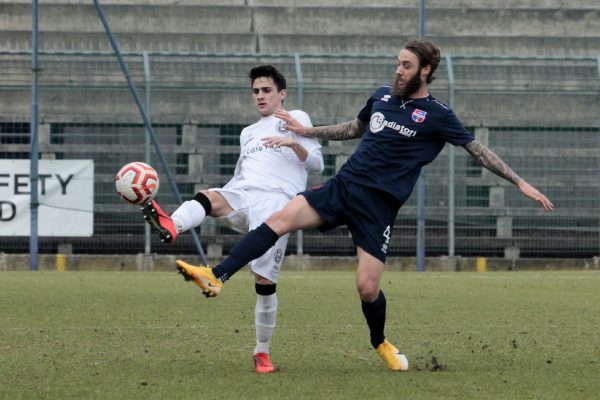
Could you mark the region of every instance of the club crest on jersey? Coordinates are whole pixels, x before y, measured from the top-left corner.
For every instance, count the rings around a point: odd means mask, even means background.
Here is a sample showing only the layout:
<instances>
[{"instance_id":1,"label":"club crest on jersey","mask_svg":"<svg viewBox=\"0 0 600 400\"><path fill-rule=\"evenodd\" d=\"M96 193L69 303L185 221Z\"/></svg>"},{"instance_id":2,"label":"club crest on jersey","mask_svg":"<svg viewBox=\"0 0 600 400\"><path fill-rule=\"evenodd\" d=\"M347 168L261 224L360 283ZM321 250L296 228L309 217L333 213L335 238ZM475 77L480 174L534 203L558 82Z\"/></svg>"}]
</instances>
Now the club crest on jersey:
<instances>
[{"instance_id":1,"label":"club crest on jersey","mask_svg":"<svg viewBox=\"0 0 600 400\"><path fill-rule=\"evenodd\" d=\"M422 123L425 119L426 118L427 112L424 111L419 109L415 109L412 114L412 120L417 123Z\"/></svg>"},{"instance_id":2,"label":"club crest on jersey","mask_svg":"<svg viewBox=\"0 0 600 400\"><path fill-rule=\"evenodd\" d=\"M276 127L276 131L281 134L285 134L288 132L287 129L285 129L286 122L282 120L279 120L277 123Z\"/></svg>"}]
</instances>

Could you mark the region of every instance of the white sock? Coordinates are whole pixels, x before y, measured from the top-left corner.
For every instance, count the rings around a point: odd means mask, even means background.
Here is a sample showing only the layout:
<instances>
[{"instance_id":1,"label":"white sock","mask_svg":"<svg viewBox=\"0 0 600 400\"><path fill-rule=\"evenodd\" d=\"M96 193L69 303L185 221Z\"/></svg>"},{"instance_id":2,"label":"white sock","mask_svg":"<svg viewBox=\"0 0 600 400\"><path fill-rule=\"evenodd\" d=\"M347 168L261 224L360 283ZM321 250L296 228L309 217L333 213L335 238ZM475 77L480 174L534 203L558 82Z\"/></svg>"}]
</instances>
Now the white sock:
<instances>
[{"instance_id":1,"label":"white sock","mask_svg":"<svg viewBox=\"0 0 600 400\"><path fill-rule=\"evenodd\" d=\"M203 206L197 200L187 200L180 207L175 210L171 216L175 225L177 232L180 233L191 229L200 225L206 216L206 212Z\"/></svg>"},{"instance_id":2,"label":"white sock","mask_svg":"<svg viewBox=\"0 0 600 400\"><path fill-rule=\"evenodd\" d=\"M269 353L269 349L270 343L275 327L278 304L277 294L275 293L271 295L257 295L257 300L255 310L256 342L256 346L254 350L254 354L259 353Z\"/></svg>"}]
</instances>

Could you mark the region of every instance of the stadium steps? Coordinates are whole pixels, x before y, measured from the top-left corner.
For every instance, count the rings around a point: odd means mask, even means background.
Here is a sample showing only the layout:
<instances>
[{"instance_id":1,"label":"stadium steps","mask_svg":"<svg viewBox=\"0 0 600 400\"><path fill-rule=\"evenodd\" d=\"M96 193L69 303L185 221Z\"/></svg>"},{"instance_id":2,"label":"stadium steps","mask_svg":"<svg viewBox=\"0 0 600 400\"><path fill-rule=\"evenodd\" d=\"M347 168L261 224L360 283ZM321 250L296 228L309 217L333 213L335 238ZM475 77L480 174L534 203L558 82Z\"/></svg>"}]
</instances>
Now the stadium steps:
<instances>
[{"instance_id":1,"label":"stadium steps","mask_svg":"<svg viewBox=\"0 0 600 400\"><path fill-rule=\"evenodd\" d=\"M581 62L578 66L560 61L536 61L520 60L516 66L514 60L476 60L456 58L454 64L456 91L454 109L467 126L513 126L521 124L548 125L549 121L583 127L597 125L596 114L588 112L590 106L598 103L597 93L600 89L595 62L591 60ZM298 96L294 68L290 60L216 60L171 60L151 58L152 94L155 106L151 115L156 123L180 123L199 118L205 123L247 123L255 120L255 112L250 106L247 72L257 62L275 62L288 78L289 93L286 108L298 108ZM56 121L62 115L73 120L95 122L109 115L112 122L137 122L139 116L116 60L110 58L82 60L82 64L67 64L59 58L42 57L42 71L40 77L41 115ZM323 124L341 122L353 119L367 97L381 84L389 84L393 78L394 60L377 61L309 59L303 61L304 104L308 105L313 122ZM0 97L3 115L28 115L30 75L29 66L21 60L13 60L5 64L9 80L3 86L9 95ZM448 101L447 72L443 63L437 73L438 78L430 90L439 100ZM128 58L132 75L141 92L143 86L142 58ZM522 104L516 113L512 103L517 93ZM558 119L547 111L558 109L563 111ZM569 103L565 103L559 93L570 95Z\"/></svg>"},{"instance_id":2,"label":"stadium steps","mask_svg":"<svg viewBox=\"0 0 600 400\"><path fill-rule=\"evenodd\" d=\"M168 52L230 52L253 53L256 49L256 35L251 33L133 33L113 32L122 52L139 52L143 51ZM40 32L39 36L40 50L97 51L113 51L105 32L54 32ZM0 45L1 49L20 50L30 50L31 36L31 31L24 30L0 33Z\"/></svg>"},{"instance_id":3,"label":"stadium steps","mask_svg":"<svg viewBox=\"0 0 600 400\"><path fill-rule=\"evenodd\" d=\"M472 0L453 0L452 5L457 8L475 8L479 7L515 9L522 8L567 8L571 7L580 8L600 8L600 4L593 0ZM388 7L392 6L405 7L415 7L415 0L372 0L367 3L356 0L251 0L255 6L275 6L298 7L330 6L349 7ZM246 5L249 0L101 0L101 5L125 4L134 5L210 5ZM57 4L89 4L90 0L42 0L42 4L46 5ZM443 8L448 6L448 0L427 0L427 8ZM31 0L0 0L0 4L26 4L31 5Z\"/></svg>"},{"instance_id":4,"label":"stadium steps","mask_svg":"<svg viewBox=\"0 0 600 400\"><path fill-rule=\"evenodd\" d=\"M111 27L114 32L149 33L247 33L251 31L251 9L246 6L223 6L164 4L132 4L120 3L102 5L103 10ZM39 26L40 32L62 31L81 32L104 32L104 28L92 3L87 1L87 4L64 4L54 3L50 4L42 3L39 7ZM0 14L0 25L3 31L22 30L31 29L31 4L5 4L0 6L2 10Z\"/></svg>"},{"instance_id":5,"label":"stadium steps","mask_svg":"<svg viewBox=\"0 0 600 400\"><path fill-rule=\"evenodd\" d=\"M597 55L600 50L600 5L579 6L571 5L567 8L546 8L539 6L524 8L498 8L475 6L471 8L451 7L430 7L427 12L427 35L439 44L444 51L456 54L567 55ZM255 11L255 28L259 36L259 49L264 52L373 53L394 54L406 39L417 34L419 17L418 6L369 6L361 7L309 6L295 7L273 6L256 6Z\"/></svg>"},{"instance_id":6,"label":"stadium steps","mask_svg":"<svg viewBox=\"0 0 600 400\"><path fill-rule=\"evenodd\" d=\"M592 8L570 8L566 9L537 7L526 9L515 9L509 8L497 9L483 7L471 8L450 7L429 9L427 13L427 35L458 35L483 36L490 35L559 36L568 35L573 37L594 34L600 37L600 7ZM286 34L307 32L325 35L359 34L364 35L395 34L411 32L418 33L419 15L418 7L327 7L323 6L307 7L265 7L255 7L255 23L256 31L262 34Z\"/></svg>"},{"instance_id":7,"label":"stadium steps","mask_svg":"<svg viewBox=\"0 0 600 400\"><path fill-rule=\"evenodd\" d=\"M248 0L101 0L100 2L101 6L110 5L149 5L153 6L157 5L184 6L203 6L226 5L232 5L241 6L246 4ZM92 2L89 0L40 0L41 5L88 5ZM26 4L31 5L31 0L0 0L0 5L5 4Z\"/></svg>"},{"instance_id":8,"label":"stadium steps","mask_svg":"<svg viewBox=\"0 0 600 400\"><path fill-rule=\"evenodd\" d=\"M207 52L238 52L251 53L256 51L256 36L251 29L251 9L243 5L199 5L189 2L183 5L171 2L146 3L125 1L102 5L112 31L120 45L122 51ZM100 20L91 2L56 1L52 3L41 3L39 11L39 44L41 50L112 51L111 47ZM16 50L31 48L31 4L5 2L0 5L0 48Z\"/></svg>"},{"instance_id":9,"label":"stadium steps","mask_svg":"<svg viewBox=\"0 0 600 400\"><path fill-rule=\"evenodd\" d=\"M554 37L533 35L529 36L507 34L503 35L438 35L430 33L426 36L440 46L444 54L461 55L501 55L524 56L589 56L594 57L600 53L600 36L581 36L577 37L565 36ZM333 54L337 53L348 54L388 54L393 59L401 46L408 38L416 36L410 31L404 31L399 34L374 34L370 35L352 34L331 34L327 35L308 33L274 34L264 33L258 34L258 47L262 53L310 53Z\"/></svg>"},{"instance_id":10,"label":"stadium steps","mask_svg":"<svg viewBox=\"0 0 600 400\"><path fill-rule=\"evenodd\" d=\"M481 8L508 9L531 8L596 8L600 9L600 4L593 0L452 0L452 6L455 8ZM367 2L355 0L253 0L255 6L275 6L298 7L313 7L317 6L330 7L390 7L394 6L401 7L416 7L419 5L413 0L371 0ZM448 8L448 0L427 0L426 4L428 8Z\"/></svg>"},{"instance_id":11,"label":"stadium steps","mask_svg":"<svg viewBox=\"0 0 600 400\"><path fill-rule=\"evenodd\" d=\"M221 2L205 0L201 2L168 0L145 2L137 0L114 1L102 3L111 27L126 51L190 51L293 52L342 53L394 53L406 38L418 34L418 8L412 1L378 0L365 5L356 1L276 1L260 0L251 6L232 0ZM600 51L600 3L581 0L570 2L563 0L520 0L484 2L480 0L461 0L451 8L440 0L427 3L427 35L437 41L446 52L476 54L529 54L597 55ZM91 3L83 0L57 0L40 4L41 49L110 50L99 19ZM30 46L31 11L30 2L3 0L0 4L0 46L12 49L24 49Z\"/></svg>"}]
</instances>

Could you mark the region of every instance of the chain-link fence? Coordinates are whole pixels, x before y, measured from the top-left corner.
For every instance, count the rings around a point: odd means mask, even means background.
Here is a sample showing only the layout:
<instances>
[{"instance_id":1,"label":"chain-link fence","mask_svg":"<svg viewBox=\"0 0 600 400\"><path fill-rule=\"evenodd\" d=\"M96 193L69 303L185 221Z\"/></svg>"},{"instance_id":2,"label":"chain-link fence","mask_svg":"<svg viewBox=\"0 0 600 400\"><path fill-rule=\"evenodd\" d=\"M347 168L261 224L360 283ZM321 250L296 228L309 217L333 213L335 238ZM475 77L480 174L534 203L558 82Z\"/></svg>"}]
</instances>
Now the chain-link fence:
<instances>
[{"instance_id":1,"label":"chain-link fence","mask_svg":"<svg viewBox=\"0 0 600 400\"><path fill-rule=\"evenodd\" d=\"M586 257L600 254L600 157L595 153L600 146L600 66L598 58L445 56L431 90L435 97L450 104L463 123L485 144L489 145L520 175L549 196L557 210L545 214L537 204L523 197L516 188L477 165L463 149L446 147L435 162L425 169L426 199L426 255L460 255L570 257ZM344 56L340 55L281 54L277 55L129 53L125 58L141 95L146 97L146 104L159 140L183 197L188 198L201 188L220 187L231 177L238 155L240 130L258 119L251 100L249 68L266 62L277 66L288 79L289 96L285 104L287 109L301 108L308 112L316 126L352 120L370 94L380 85L392 82L395 69L395 55ZM93 237L40 237L40 252L55 252L59 243L71 244L75 253L135 253L144 252L144 222L137 207L125 204L114 193L114 174L129 161L145 161L146 131L116 60L110 53L48 52L40 54L40 150L42 159L94 159L94 210ZM31 74L30 55L26 52L0 52L0 159L28 159L30 149L29 122ZM312 230L289 240L288 253L347 255L354 251L346 228L338 228L324 235ZM391 256L415 255L417 202L415 191L398 215L390 247ZM356 141L323 143L326 167L324 175L309 179L309 186L330 178L356 147ZM201 226L202 245L221 245L225 253L241 237L209 219ZM152 238L152 252L195 253L190 235L183 235L173 244L167 246ZM177 206L156 155L149 160L163 179L159 199L168 211ZM27 252L29 238L1 236L2 252Z\"/></svg>"}]
</instances>

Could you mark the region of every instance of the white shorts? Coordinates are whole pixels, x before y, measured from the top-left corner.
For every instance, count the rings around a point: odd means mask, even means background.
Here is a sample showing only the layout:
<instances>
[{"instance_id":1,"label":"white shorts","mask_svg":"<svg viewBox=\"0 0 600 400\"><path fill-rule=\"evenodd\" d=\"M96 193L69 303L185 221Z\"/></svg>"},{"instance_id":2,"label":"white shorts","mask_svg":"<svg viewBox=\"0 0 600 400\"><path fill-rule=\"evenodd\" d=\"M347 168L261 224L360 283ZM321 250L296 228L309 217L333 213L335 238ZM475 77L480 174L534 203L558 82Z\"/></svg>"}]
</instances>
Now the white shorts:
<instances>
[{"instance_id":1,"label":"white shorts","mask_svg":"<svg viewBox=\"0 0 600 400\"><path fill-rule=\"evenodd\" d=\"M229 215L217 218L217 220L236 232L245 233L261 225L270 215L284 207L290 199L286 194L249 189L217 188L212 188L207 190L220 193L234 210ZM262 256L250 262L250 269L254 273L276 283L278 278L287 245L289 233L278 239L276 243Z\"/></svg>"}]
</instances>

